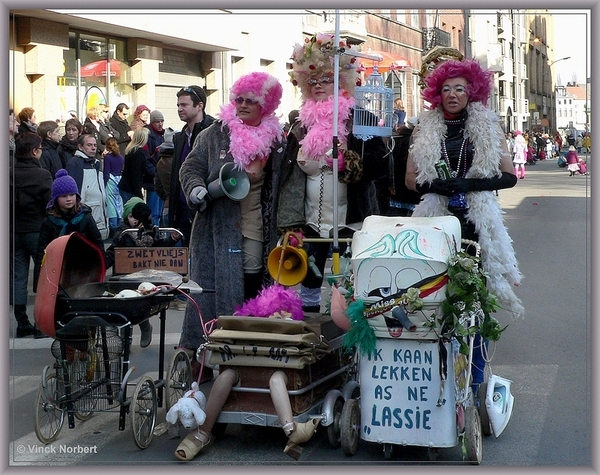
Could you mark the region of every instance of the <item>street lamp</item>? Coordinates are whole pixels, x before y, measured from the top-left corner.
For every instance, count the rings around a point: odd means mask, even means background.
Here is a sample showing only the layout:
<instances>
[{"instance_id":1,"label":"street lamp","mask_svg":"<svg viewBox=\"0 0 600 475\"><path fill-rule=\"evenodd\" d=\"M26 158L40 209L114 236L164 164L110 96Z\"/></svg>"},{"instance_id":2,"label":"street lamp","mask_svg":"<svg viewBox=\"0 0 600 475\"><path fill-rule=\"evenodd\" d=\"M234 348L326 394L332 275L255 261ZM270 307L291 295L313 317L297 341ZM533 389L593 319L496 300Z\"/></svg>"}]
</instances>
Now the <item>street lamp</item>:
<instances>
[{"instance_id":1,"label":"street lamp","mask_svg":"<svg viewBox=\"0 0 600 475\"><path fill-rule=\"evenodd\" d=\"M546 101L546 92L547 88L545 87L545 83L546 69L549 69L557 62L570 59L570 55L569 57L565 57L551 61L548 58L546 62L548 68L542 68L542 116L547 115L554 115L554 105L552 104L548 105ZM552 114L544 114L544 106L552 111ZM549 97L551 102L553 96L552 85L552 81L551 84ZM547 127L551 124L549 123L543 127ZM554 116L552 121L554 123Z\"/></svg>"}]
</instances>

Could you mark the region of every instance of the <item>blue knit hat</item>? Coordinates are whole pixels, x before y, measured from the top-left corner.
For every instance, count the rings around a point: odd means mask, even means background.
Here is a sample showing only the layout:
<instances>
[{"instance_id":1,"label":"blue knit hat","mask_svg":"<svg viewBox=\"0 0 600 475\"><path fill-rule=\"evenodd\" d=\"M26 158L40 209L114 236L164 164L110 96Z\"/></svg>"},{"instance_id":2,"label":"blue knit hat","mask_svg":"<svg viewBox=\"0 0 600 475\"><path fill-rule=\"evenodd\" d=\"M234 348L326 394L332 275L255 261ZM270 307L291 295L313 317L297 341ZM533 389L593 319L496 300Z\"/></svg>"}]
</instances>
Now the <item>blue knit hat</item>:
<instances>
[{"instance_id":1,"label":"blue knit hat","mask_svg":"<svg viewBox=\"0 0 600 475\"><path fill-rule=\"evenodd\" d=\"M47 209L53 207L57 198L61 196L72 194L76 194L79 202L81 198L76 182L68 173L65 169L59 169L56 173L54 183L53 181L51 200L47 205Z\"/></svg>"}]
</instances>

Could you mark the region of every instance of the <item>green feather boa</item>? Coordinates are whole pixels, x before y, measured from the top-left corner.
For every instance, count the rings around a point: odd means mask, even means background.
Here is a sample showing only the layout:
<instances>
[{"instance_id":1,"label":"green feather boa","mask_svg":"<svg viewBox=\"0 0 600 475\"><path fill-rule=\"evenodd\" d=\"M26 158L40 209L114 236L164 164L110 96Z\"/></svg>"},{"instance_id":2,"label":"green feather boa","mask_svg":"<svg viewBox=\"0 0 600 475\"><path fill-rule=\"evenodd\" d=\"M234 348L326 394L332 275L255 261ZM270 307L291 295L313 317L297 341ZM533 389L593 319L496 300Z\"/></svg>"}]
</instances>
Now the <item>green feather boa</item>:
<instances>
[{"instance_id":1,"label":"green feather boa","mask_svg":"<svg viewBox=\"0 0 600 475\"><path fill-rule=\"evenodd\" d=\"M364 314L365 306L363 300L358 300L349 304L346 313L351 323L351 329L344 335L343 348L350 352L356 347L361 355L366 355L370 356L375 354L376 348L376 337L373 329L369 324Z\"/></svg>"}]
</instances>

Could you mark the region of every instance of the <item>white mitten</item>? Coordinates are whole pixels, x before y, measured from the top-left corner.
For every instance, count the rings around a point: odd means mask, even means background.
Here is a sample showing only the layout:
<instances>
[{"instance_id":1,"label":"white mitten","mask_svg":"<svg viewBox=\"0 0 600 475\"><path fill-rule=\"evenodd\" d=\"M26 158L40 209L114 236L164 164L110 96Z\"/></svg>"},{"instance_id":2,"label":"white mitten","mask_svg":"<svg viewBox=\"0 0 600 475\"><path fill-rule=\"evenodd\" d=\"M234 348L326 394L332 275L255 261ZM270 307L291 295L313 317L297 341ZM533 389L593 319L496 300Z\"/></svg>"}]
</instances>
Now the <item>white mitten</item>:
<instances>
[{"instance_id":1,"label":"white mitten","mask_svg":"<svg viewBox=\"0 0 600 475\"><path fill-rule=\"evenodd\" d=\"M206 209L207 205L205 198L208 192L206 188L202 186L198 186L193 188L192 192L190 194L190 202L193 204L198 206L199 211L203 211Z\"/></svg>"}]
</instances>

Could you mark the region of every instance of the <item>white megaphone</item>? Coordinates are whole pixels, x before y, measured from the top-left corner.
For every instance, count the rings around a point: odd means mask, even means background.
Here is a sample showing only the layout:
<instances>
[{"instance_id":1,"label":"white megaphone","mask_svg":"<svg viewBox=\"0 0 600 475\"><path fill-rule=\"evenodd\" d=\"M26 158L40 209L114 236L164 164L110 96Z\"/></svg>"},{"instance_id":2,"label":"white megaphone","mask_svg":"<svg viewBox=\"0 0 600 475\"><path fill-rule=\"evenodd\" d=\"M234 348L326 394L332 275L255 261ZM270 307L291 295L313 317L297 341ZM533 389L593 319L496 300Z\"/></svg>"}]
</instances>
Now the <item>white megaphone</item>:
<instances>
[{"instance_id":1,"label":"white megaphone","mask_svg":"<svg viewBox=\"0 0 600 475\"><path fill-rule=\"evenodd\" d=\"M243 170L236 169L234 162L228 162L223 165L219 172L219 178L208 184L208 194L211 199L216 199L225 196L235 201L241 201L248 195L250 188L250 182L247 173Z\"/></svg>"}]
</instances>

